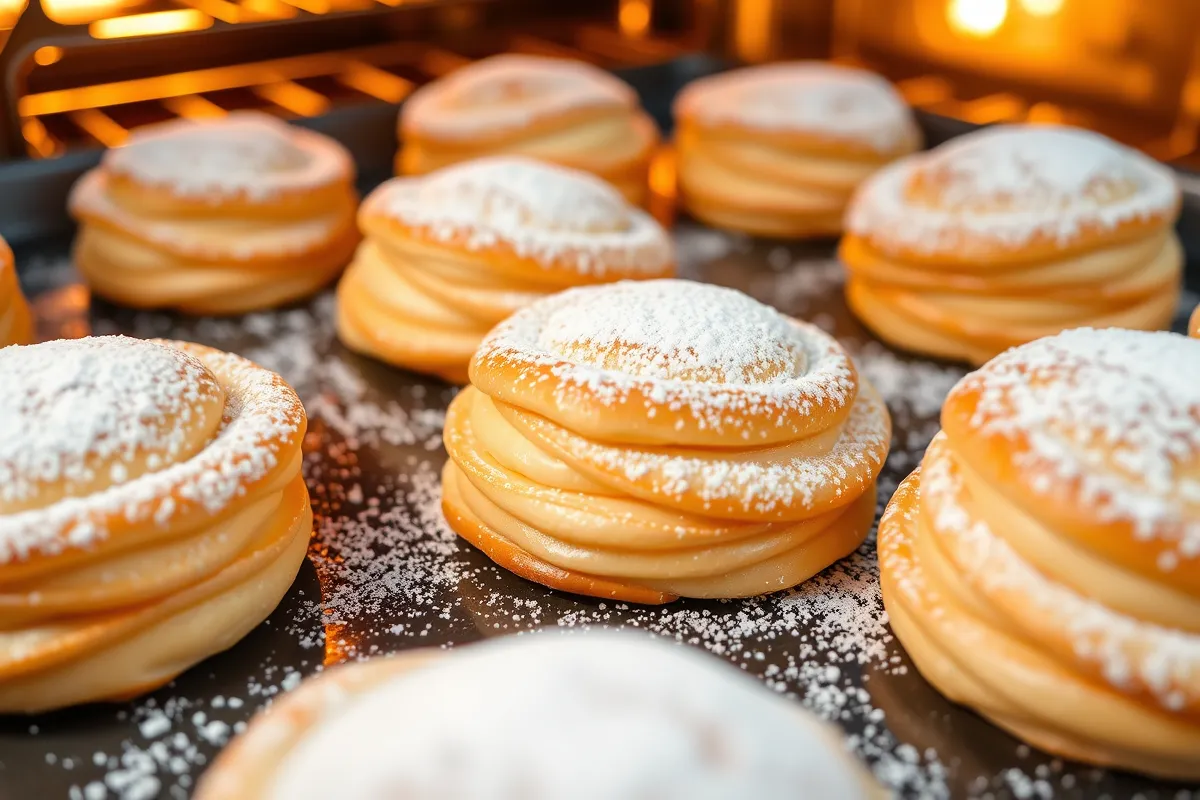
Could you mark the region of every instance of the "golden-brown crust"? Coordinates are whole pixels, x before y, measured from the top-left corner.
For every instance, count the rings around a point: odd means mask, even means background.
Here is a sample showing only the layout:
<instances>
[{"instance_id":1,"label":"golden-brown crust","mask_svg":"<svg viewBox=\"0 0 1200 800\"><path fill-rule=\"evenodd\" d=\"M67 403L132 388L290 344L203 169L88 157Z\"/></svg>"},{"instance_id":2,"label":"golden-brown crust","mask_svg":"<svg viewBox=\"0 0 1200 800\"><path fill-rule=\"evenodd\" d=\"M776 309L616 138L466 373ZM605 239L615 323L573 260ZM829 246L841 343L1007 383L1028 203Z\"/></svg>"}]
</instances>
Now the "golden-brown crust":
<instances>
[{"instance_id":1,"label":"golden-brown crust","mask_svg":"<svg viewBox=\"0 0 1200 800\"><path fill-rule=\"evenodd\" d=\"M28 344L34 340L34 321L28 304L19 285L12 253L5 241L0 238L0 347L16 344Z\"/></svg>"},{"instance_id":2,"label":"golden-brown crust","mask_svg":"<svg viewBox=\"0 0 1200 800\"><path fill-rule=\"evenodd\" d=\"M1194 337L1200 337L1200 306L1198 306L1191 316L1189 327L1189 334Z\"/></svg>"},{"instance_id":3,"label":"golden-brown crust","mask_svg":"<svg viewBox=\"0 0 1200 800\"><path fill-rule=\"evenodd\" d=\"M14 513L0 514L0 702L0 710L29 712L93 701L124 698L158 686L205 657L231 646L272 611L289 586L306 554L312 516L300 466L306 416L298 399L277 375L211 348L179 342L159 342L192 358L178 380L190 381L192 372L214 380L212 393L196 384L183 419L164 421L173 432L154 435L164 441L178 441L173 430L197 423L195 447L174 445L164 452L120 450L78 472L95 480L58 479L62 487L25 482L16 487ZM145 471L150 459L168 459L165 469Z\"/></svg>"},{"instance_id":4,"label":"golden-brown crust","mask_svg":"<svg viewBox=\"0 0 1200 800\"><path fill-rule=\"evenodd\" d=\"M283 304L310 295L332 280L348 260L358 239L353 164L347 151L331 139L257 114L237 113L217 122L168 124L138 135L127 148L108 152L98 168L84 175L72 190L69 207L82 226L74 258L94 292L121 303L146 308L168 307L199 314L239 313Z\"/></svg>"},{"instance_id":5,"label":"golden-brown crust","mask_svg":"<svg viewBox=\"0 0 1200 800\"><path fill-rule=\"evenodd\" d=\"M793 586L855 549L867 534L874 512L874 482L890 442L890 421L878 393L859 379L845 353L825 335L731 291L680 281L656 281L571 290L522 310L489 333L471 365L472 386L457 395L448 412L444 440L453 465L447 468L444 501L451 526L497 561L526 578L568 591L640 602L666 602L668 598L634 600L633 592L653 591L672 596L738 598ZM703 341L708 331L719 331L728 341Z\"/></svg>"},{"instance_id":6,"label":"golden-brown crust","mask_svg":"<svg viewBox=\"0 0 1200 800\"><path fill-rule=\"evenodd\" d=\"M467 382L467 364L487 331L519 308L570 286L673 275L675 264L668 235L648 214L632 208L611 188L589 175L524 159L496 157L459 165L423 177L394 179L377 189L363 205L359 218L366 237L339 286L337 324L341 340L350 348L399 366L434 374L456 383Z\"/></svg>"},{"instance_id":7,"label":"golden-brown crust","mask_svg":"<svg viewBox=\"0 0 1200 800\"><path fill-rule=\"evenodd\" d=\"M660 137L656 125L639 107L633 91L611 75L581 62L522 56L499 56L476 62L419 89L403 107L398 128L402 146L396 160L397 174L418 175L484 156L504 154L526 156L595 174L617 187L630 203L641 206L646 202L648 167Z\"/></svg>"},{"instance_id":8,"label":"golden-brown crust","mask_svg":"<svg viewBox=\"0 0 1200 800\"><path fill-rule=\"evenodd\" d=\"M1171 225L1179 213L1179 191L1172 177L1159 166L1100 137L1068 129L1005 126L973 135L890 165L866 182L847 213L849 232L839 245L839 257L848 270L847 300L854 313L881 338L899 348L979 365L1008 348L1074 327L1120 327L1152 331L1167 327L1173 319L1181 287L1183 251Z\"/></svg>"}]
</instances>

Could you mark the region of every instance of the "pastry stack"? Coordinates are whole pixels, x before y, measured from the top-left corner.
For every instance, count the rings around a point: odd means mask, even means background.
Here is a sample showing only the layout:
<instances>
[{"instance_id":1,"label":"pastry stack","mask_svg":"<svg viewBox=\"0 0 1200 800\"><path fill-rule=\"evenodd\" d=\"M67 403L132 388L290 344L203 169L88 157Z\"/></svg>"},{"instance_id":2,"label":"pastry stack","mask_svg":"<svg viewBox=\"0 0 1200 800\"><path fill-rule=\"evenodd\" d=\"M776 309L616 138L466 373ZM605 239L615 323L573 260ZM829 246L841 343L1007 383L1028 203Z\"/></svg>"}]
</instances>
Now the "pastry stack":
<instances>
[{"instance_id":1,"label":"pastry stack","mask_svg":"<svg viewBox=\"0 0 1200 800\"><path fill-rule=\"evenodd\" d=\"M681 596L726 598L755 595L794 586L859 547L875 515L875 481L889 449L891 420L878 393L859 375L841 345L815 327L788 318L733 290L683 281L662 280L569 290L523 309L489 333L470 362L471 384L449 406L444 438L450 459L443 476L443 508L453 529L496 561L525 578L568 592L646 603L664 603Z\"/></svg>"},{"instance_id":2,"label":"pastry stack","mask_svg":"<svg viewBox=\"0 0 1200 800\"><path fill-rule=\"evenodd\" d=\"M1085 326L1157 330L1170 326L1179 301L1183 253L1173 227L1180 208L1180 191L1169 169L1098 134L1070 128L1043 126L999 126L963 136L933 150L895 163L871 178L856 195L847 216L848 235L841 242L840 256L848 271L847 300L854 313L885 342L918 353L982 364L1005 349L1071 328Z\"/></svg>"},{"instance_id":3,"label":"pastry stack","mask_svg":"<svg viewBox=\"0 0 1200 800\"><path fill-rule=\"evenodd\" d=\"M865 180L886 164L919 148L922 137L905 102L884 79L867 71L816 62L796 62L735 70L692 82L682 91L673 109L677 124L678 180L682 202L693 216L717 227L759 235L793 238L832 236L841 232L844 213L852 193Z\"/></svg>"},{"instance_id":4,"label":"pastry stack","mask_svg":"<svg viewBox=\"0 0 1200 800\"><path fill-rule=\"evenodd\" d=\"M93 701L125 699L160 686L199 661L234 644L267 617L287 591L306 555L312 519L307 490L299 469L306 418L298 397L279 377L243 359L195 344L103 337L0 349L0 546L0 713L33 712Z\"/></svg>"},{"instance_id":5,"label":"pastry stack","mask_svg":"<svg viewBox=\"0 0 1200 800\"><path fill-rule=\"evenodd\" d=\"M659 140L658 128L642 108L634 90L605 70L578 61L527 55L501 55L477 61L417 90L405 103L400 118L401 150L396 168L400 174L419 175L453 164L488 155L521 155L592 173L614 185L631 204L645 204L649 165Z\"/></svg>"},{"instance_id":6,"label":"pastry stack","mask_svg":"<svg viewBox=\"0 0 1200 800\"><path fill-rule=\"evenodd\" d=\"M352 349L410 369L433 373L453 382L466 383L468 362L488 330L517 310L568 287L628 279L657 278L675 273L671 238L649 215L629 205L616 190L592 175L520 157L491 157L448 167L425 176L393 179L368 196L359 215L366 237L338 288L337 326L341 340Z\"/></svg>"},{"instance_id":7,"label":"pastry stack","mask_svg":"<svg viewBox=\"0 0 1200 800\"><path fill-rule=\"evenodd\" d=\"M237 112L217 120L182 120L139 129L124 147L107 151L99 167L85 174L71 191L70 211L81 223L75 246L75 263L94 293L124 305L142 308L174 308L197 314L231 314L273 307L306 297L332 281L345 266L357 244L355 170L350 154L334 140L257 112Z\"/></svg>"},{"instance_id":8,"label":"pastry stack","mask_svg":"<svg viewBox=\"0 0 1200 800\"><path fill-rule=\"evenodd\" d=\"M930 445L920 468L897 490L880 524L878 539L884 598L893 629L924 676L952 700L965 704L1031 744L1068 758L1176 779L1200 780L1200 471L1200 341L1171 333L1078 329L1010 350L963 380L949 395L942 413L943 430Z\"/></svg>"}]
</instances>

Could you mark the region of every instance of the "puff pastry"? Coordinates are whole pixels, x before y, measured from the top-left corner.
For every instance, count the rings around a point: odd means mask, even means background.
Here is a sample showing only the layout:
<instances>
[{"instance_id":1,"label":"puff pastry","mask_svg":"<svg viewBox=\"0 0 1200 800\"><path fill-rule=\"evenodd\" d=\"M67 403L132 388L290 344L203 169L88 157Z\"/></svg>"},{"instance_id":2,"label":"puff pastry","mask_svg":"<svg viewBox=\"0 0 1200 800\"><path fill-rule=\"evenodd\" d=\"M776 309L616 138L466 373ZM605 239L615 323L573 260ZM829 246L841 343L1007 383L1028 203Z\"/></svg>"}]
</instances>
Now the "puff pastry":
<instances>
[{"instance_id":1,"label":"puff pastry","mask_svg":"<svg viewBox=\"0 0 1200 800\"><path fill-rule=\"evenodd\" d=\"M313 518L300 469L306 415L295 393L276 375L238 357L193 344L101 337L0 349L0 513L0 712L35 712L92 701L124 699L162 685L197 662L236 643L272 611L288 589L305 556Z\"/></svg>"},{"instance_id":2,"label":"puff pastry","mask_svg":"<svg viewBox=\"0 0 1200 800\"><path fill-rule=\"evenodd\" d=\"M19 286L12 252L4 240L0 238L0 347L16 344L25 344L32 341L34 332L34 321L27 302Z\"/></svg>"},{"instance_id":3,"label":"puff pastry","mask_svg":"<svg viewBox=\"0 0 1200 800\"><path fill-rule=\"evenodd\" d=\"M471 386L458 395L448 411L443 439L450 457L443 476L443 509L452 528L502 566L527 579L569 592L641 603L665 603L680 596L718 598L749 596L791 587L856 549L870 529L875 509L875 480L889 449L890 421L884 404L837 343L817 328L789 319L734 290L683 281L662 280L569 290L520 311L489 334L470 363Z\"/></svg>"},{"instance_id":4,"label":"puff pastry","mask_svg":"<svg viewBox=\"0 0 1200 800\"><path fill-rule=\"evenodd\" d=\"M1138 153L1093 133L1062 127L1000 126L971 134L888 167L864 184L849 210L840 256L848 271L847 298L855 314L882 339L906 350L979 364L1010 347L1070 328L1083 326L1158 329L1168 326L1177 308L1183 257L1173 224L1179 213L1180 193L1171 171Z\"/></svg>"},{"instance_id":5,"label":"puff pastry","mask_svg":"<svg viewBox=\"0 0 1200 800\"><path fill-rule=\"evenodd\" d=\"M505 638L446 652L429 650L339 667L309 681L255 718L215 763L198 786L197 800L241 800L405 797L411 800L540 797L592 799L647 797L669 800L745 797L766 800L803 795L844 800L880 800L887 795L847 753L835 730L721 661L700 652L631 633L550 633L535 637Z\"/></svg>"},{"instance_id":6,"label":"puff pastry","mask_svg":"<svg viewBox=\"0 0 1200 800\"><path fill-rule=\"evenodd\" d=\"M149 308L168 307L199 314L237 313L280 305L312 294L340 273L356 246L354 168L350 154L336 141L257 112L235 112L219 120L176 121L138 130L126 146L106 152L99 167L85 174L71 191L70 210L81 223L74 254L77 265L93 292L124 305Z\"/></svg>"},{"instance_id":7,"label":"puff pastry","mask_svg":"<svg viewBox=\"0 0 1200 800\"><path fill-rule=\"evenodd\" d=\"M946 399L942 427L919 468L895 494L881 522L878 537L884 599L892 626L923 675L950 699L965 704L1029 743L1068 758L1176 779L1200 779L1200 479L1200 342L1176 334L1081 328L1011 350L964 379Z\"/></svg>"},{"instance_id":8,"label":"puff pastry","mask_svg":"<svg viewBox=\"0 0 1200 800\"><path fill-rule=\"evenodd\" d=\"M904 101L882 77L866 71L819 62L796 62L739 69L692 82L682 91L673 108L677 125L678 179L682 203L692 215L717 227L760 235L797 238L840 234L845 208L856 186L886 164L921 147L922 137Z\"/></svg>"},{"instance_id":9,"label":"puff pastry","mask_svg":"<svg viewBox=\"0 0 1200 800\"><path fill-rule=\"evenodd\" d=\"M403 367L439 375L452 382L466 383L468 363L486 332L518 309L567 287L633 278L653 278L674 274L674 257L669 235L647 214L628 205L616 190L591 175L519 157L491 157L445 168L425 177L393 179L372 193L363 204L359 220L366 237L338 288L337 325L341 340L352 349Z\"/></svg>"},{"instance_id":10,"label":"puff pastry","mask_svg":"<svg viewBox=\"0 0 1200 800\"><path fill-rule=\"evenodd\" d=\"M402 147L396 163L399 174L418 175L481 156L503 154L527 156L592 173L613 184L632 204L643 205L646 201L649 165L659 140L658 128L641 107L634 89L609 73L583 62L538 56L505 54L476 61L418 89L403 105L399 124Z\"/></svg>"}]
</instances>

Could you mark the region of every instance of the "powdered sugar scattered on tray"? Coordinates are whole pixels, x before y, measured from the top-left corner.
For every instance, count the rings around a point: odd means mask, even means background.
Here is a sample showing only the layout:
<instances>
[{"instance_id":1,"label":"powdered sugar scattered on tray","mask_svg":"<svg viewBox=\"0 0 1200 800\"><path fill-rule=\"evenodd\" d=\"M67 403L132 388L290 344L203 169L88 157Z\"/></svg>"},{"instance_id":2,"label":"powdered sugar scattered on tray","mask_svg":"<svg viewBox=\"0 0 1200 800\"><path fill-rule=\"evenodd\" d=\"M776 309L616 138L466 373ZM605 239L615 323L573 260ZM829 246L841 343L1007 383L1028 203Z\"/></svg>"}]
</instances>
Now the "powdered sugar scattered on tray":
<instances>
[{"instance_id":1,"label":"powdered sugar scattered on tray","mask_svg":"<svg viewBox=\"0 0 1200 800\"><path fill-rule=\"evenodd\" d=\"M494 247L510 248L516 256L547 265L567 266L585 275L610 276L662 275L674 262L670 238L650 215L629 205L611 185L589 174L517 156L496 156L450 166L425 176L393 179L375 190L364 203L363 216L375 215L400 222L436 242L463 247L472 252Z\"/></svg>"},{"instance_id":2,"label":"powdered sugar scattered on tray","mask_svg":"<svg viewBox=\"0 0 1200 800\"><path fill-rule=\"evenodd\" d=\"M691 82L680 94L675 105L675 116L691 119L703 126L734 124L770 131L800 132L863 145L882 153L911 149L920 138L911 111L901 96L885 79L869 71L814 61L800 61L739 69Z\"/></svg>"}]
</instances>

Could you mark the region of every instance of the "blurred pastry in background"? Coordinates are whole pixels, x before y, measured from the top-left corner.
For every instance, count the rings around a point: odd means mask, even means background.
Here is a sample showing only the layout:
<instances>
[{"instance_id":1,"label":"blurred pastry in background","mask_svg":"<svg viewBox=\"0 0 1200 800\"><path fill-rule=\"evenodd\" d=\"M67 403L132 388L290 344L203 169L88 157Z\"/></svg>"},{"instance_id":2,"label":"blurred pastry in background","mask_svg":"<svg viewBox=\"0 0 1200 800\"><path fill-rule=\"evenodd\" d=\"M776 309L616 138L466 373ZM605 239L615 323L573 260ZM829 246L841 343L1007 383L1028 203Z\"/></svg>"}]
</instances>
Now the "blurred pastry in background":
<instances>
[{"instance_id":1,"label":"blurred pastry in background","mask_svg":"<svg viewBox=\"0 0 1200 800\"><path fill-rule=\"evenodd\" d=\"M425 176L392 179L373 192L363 204L359 220L366 237L338 287L337 328L344 345L397 366L438 375L451 382L466 383L468 363L487 331L527 304L569 287L631 279L658 278L674 274L675 266L671 237L646 213L630 205L614 188L590 174L521 157L497 156L451 166Z\"/></svg>"},{"instance_id":2,"label":"blurred pastry in background","mask_svg":"<svg viewBox=\"0 0 1200 800\"><path fill-rule=\"evenodd\" d=\"M350 154L335 140L257 112L234 112L221 119L175 121L137 130L125 146L107 151L98 167L85 174L71 191L70 212L81 224L74 251L77 266L93 292L116 303L141 308L173 308L196 314L233 314L278 306L311 295L338 276L357 245L355 170Z\"/></svg>"},{"instance_id":3,"label":"blurred pastry in background","mask_svg":"<svg viewBox=\"0 0 1200 800\"><path fill-rule=\"evenodd\" d=\"M642 108L635 90L611 74L584 62L539 56L504 54L476 61L418 89L403 105L399 121L401 149L397 159L397 172L406 175L421 175L452 164L484 156L501 154L526 156L595 174L612 184L635 206L645 204L649 164L660 138L656 125Z\"/></svg>"},{"instance_id":4,"label":"blurred pastry in background","mask_svg":"<svg viewBox=\"0 0 1200 800\"><path fill-rule=\"evenodd\" d=\"M716 657L691 648L633 633L548 631L535 636L504 638L445 651L425 650L336 667L308 681L255 717L205 774L198 787L196 800L327 800L358 800L402 796L408 800L526 798L714 800L718 798L880 800L888 795L847 751L836 729Z\"/></svg>"},{"instance_id":5,"label":"blurred pastry in background","mask_svg":"<svg viewBox=\"0 0 1200 800\"><path fill-rule=\"evenodd\" d=\"M841 232L846 204L859 184L886 164L919 148L923 139L909 108L890 84L872 72L820 62L792 62L739 69L691 82L680 94L674 105L679 188L682 204L691 215L715 227L771 237L798 238L833 236Z\"/></svg>"},{"instance_id":6,"label":"blurred pastry in background","mask_svg":"<svg viewBox=\"0 0 1200 800\"><path fill-rule=\"evenodd\" d=\"M30 308L22 292L19 284L12 253L6 242L0 237L0 347L16 344L28 344L34 339L34 323Z\"/></svg>"},{"instance_id":7,"label":"blurred pastry in background","mask_svg":"<svg viewBox=\"0 0 1200 800\"><path fill-rule=\"evenodd\" d=\"M301 467L306 418L298 397L277 375L235 356L195 344L110 336L0 348L0 548L0 713L37 712L88 702L124 700L159 687L202 660L233 646L272 612L288 590L306 556L313 520Z\"/></svg>"},{"instance_id":8,"label":"blurred pastry in background","mask_svg":"<svg viewBox=\"0 0 1200 800\"><path fill-rule=\"evenodd\" d=\"M1190 335L1194 337L1200 337L1200 305L1194 310L1190 319L1189 330Z\"/></svg>"},{"instance_id":9,"label":"blurred pastry in background","mask_svg":"<svg viewBox=\"0 0 1200 800\"><path fill-rule=\"evenodd\" d=\"M1074 327L1119 327L1149 330L1168 328L1174 318L1180 294L1183 252L1173 227L1180 210L1180 191L1169 169L1098 134L1067 127L1012 125L984 129L894 164L870 179L853 200L839 254L848 271L847 301L860 320L888 344L917 353L980 364L1009 348Z\"/></svg>"},{"instance_id":10,"label":"blurred pastry in background","mask_svg":"<svg viewBox=\"0 0 1200 800\"><path fill-rule=\"evenodd\" d=\"M892 628L924 677L950 699L968 706L1028 743L1065 758L1180 780L1200 779L1200 467L1200 341L1172 333L1080 328L1009 350L962 380L948 396L942 414L943 431L934 438L918 471L905 481L890 502L877 532L883 596Z\"/></svg>"},{"instance_id":11,"label":"blurred pastry in background","mask_svg":"<svg viewBox=\"0 0 1200 800\"><path fill-rule=\"evenodd\" d=\"M875 482L890 447L890 417L879 395L859 374L839 343L814 326L797 322L735 290L687 281L658 280L568 290L519 311L488 334L470 363L471 386L457 395L448 411L443 437L450 459L443 473L443 510L453 530L502 566L527 579L566 592L647 604L670 602L679 597L728 598L758 595L792 587L857 549L871 528L876 506Z\"/></svg>"}]
</instances>

